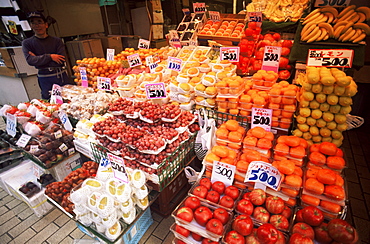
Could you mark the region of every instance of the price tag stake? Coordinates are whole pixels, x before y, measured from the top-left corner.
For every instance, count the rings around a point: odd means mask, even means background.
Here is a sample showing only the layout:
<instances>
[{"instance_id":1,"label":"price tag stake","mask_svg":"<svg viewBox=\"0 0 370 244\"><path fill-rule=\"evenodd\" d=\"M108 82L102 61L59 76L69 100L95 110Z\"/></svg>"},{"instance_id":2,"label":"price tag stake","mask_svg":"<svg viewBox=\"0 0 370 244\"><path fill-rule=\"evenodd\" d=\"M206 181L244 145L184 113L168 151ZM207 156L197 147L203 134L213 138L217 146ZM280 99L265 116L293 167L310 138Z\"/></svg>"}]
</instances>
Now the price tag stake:
<instances>
[{"instance_id":1,"label":"price tag stake","mask_svg":"<svg viewBox=\"0 0 370 244\"><path fill-rule=\"evenodd\" d=\"M258 127L256 126L264 128L266 131L270 131L271 130L272 114L272 109L258 108L252 107L251 128Z\"/></svg>"},{"instance_id":2,"label":"price tag stake","mask_svg":"<svg viewBox=\"0 0 370 244\"><path fill-rule=\"evenodd\" d=\"M211 179L212 182L219 181L223 182L226 186L229 186L233 184L233 182L235 174L236 166L216 161L213 165Z\"/></svg>"}]
</instances>

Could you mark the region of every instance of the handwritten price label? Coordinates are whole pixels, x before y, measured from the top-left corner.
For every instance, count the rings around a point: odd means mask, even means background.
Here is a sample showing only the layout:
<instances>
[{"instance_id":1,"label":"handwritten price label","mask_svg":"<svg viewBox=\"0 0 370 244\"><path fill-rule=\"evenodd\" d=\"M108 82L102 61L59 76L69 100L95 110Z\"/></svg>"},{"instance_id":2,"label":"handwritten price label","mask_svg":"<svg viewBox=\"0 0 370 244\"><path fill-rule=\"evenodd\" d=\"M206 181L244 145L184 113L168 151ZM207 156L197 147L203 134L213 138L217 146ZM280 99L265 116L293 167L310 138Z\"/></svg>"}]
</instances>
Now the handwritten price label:
<instances>
[{"instance_id":1,"label":"handwritten price label","mask_svg":"<svg viewBox=\"0 0 370 244\"><path fill-rule=\"evenodd\" d=\"M163 83L157 83L153 84L147 84L145 85L146 93L148 99L157 99L166 98L166 91L165 84Z\"/></svg>"},{"instance_id":2,"label":"handwritten price label","mask_svg":"<svg viewBox=\"0 0 370 244\"><path fill-rule=\"evenodd\" d=\"M6 124L6 128L7 134L11 135L13 137L16 135L17 129L16 130L17 122L17 117L15 115L11 114L8 114L6 115L7 119Z\"/></svg>"},{"instance_id":3,"label":"handwritten price label","mask_svg":"<svg viewBox=\"0 0 370 244\"><path fill-rule=\"evenodd\" d=\"M28 143L31 138L31 136L26 134L22 134L21 136L16 143L17 146L24 148Z\"/></svg>"},{"instance_id":4,"label":"handwritten price label","mask_svg":"<svg viewBox=\"0 0 370 244\"><path fill-rule=\"evenodd\" d=\"M59 85L55 84L53 84L51 94L50 102L53 104L63 104L63 100L61 94L62 94L61 89L61 87Z\"/></svg>"},{"instance_id":5,"label":"handwritten price label","mask_svg":"<svg viewBox=\"0 0 370 244\"><path fill-rule=\"evenodd\" d=\"M249 12L247 13L248 17L248 21L251 22L256 22L258 27L260 27L262 24L262 12Z\"/></svg>"},{"instance_id":6,"label":"handwritten price label","mask_svg":"<svg viewBox=\"0 0 370 244\"><path fill-rule=\"evenodd\" d=\"M270 164L262 161L252 161L249 166L246 175L245 182L253 182L257 184L261 184L266 186L276 191L279 189L281 182L281 175L279 171L274 167Z\"/></svg>"},{"instance_id":7,"label":"handwritten price label","mask_svg":"<svg viewBox=\"0 0 370 244\"><path fill-rule=\"evenodd\" d=\"M354 50L344 49L309 49L309 52L307 60L307 66L313 66L334 67L338 67L351 68L352 66L353 58L354 54Z\"/></svg>"},{"instance_id":8,"label":"handwritten price label","mask_svg":"<svg viewBox=\"0 0 370 244\"><path fill-rule=\"evenodd\" d=\"M32 154L36 153L39 149L39 146L37 145L30 145L30 153Z\"/></svg>"},{"instance_id":9,"label":"handwritten price label","mask_svg":"<svg viewBox=\"0 0 370 244\"><path fill-rule=\"evenodd\" d=\"M127 56L127 58L129 65L131 68L134 67L141 65L142 65L141 59L138 53L137 53Z\"/></svg>"},{"instance_id":10,"label":"handwritten price label","mask_svg":"<svg viewBox=\"0 0 370 244\"><path fill-rule=\"evenodd\" d=\"M109 160L114 173L114 177L126 183L128 183L128 178L125 167L124 159L115 155L111 154L112 153L107 153L108 157L108 161Z\"/></svg>"},{"instance_id":11,"label":"handwritten price label","mask_svg":"<svg viewBox=\"0 0 370 244\"><path fill-rule=\"evenodd\" d=\"M251 128L253 128L257 126L260 127L264 128L266 131L270 131L271 129L272 113L272 109L258 108L252 107Z\"/></svg>"},{"instance_id":12,"label":"handwritten price label","mask_svg":"<svg viewBox=\"0 0 370 244\"><path fill-rule=\"evenodd\" d=\"M232 185L233 183L234 178L235 174L236 166L228 164L223 163L218 161L215 161L213 165L211 179L212 182L219 181L223 182L226 186Z\"/></svg>"},{"instance_id":13,"label":"handwritten price label","mask_svg":"<svg viewBox=\"0 0 370 244\"><path fill-rule=\"evenodd\" d=\"M88 87L88 80L86 71L86 67L79 67L80 74L82 83L81 85L84 87Z\"/></svg>"},{"instance_id":14,"label":"handwritten price label","mask_svg":"<svg viewBox=\"0 0 370 244\"><path fill-rule=\"evenodd\" d=\"M66 130L71 131L73 130L73 128L70 121L68 117L65 113L64 111L60 111L58 115L59 115L60 121L61 121L63 125Z\"/></svg>"},{"instance_id":15,"label":"handwritten price label","mask_svg":"<svg viewBox=\"0 0 370 244\"><path fill-rule=\"evenodd\" d=\"M181 59L173 57L168 57L168 64L167 68L175 71L181 71L182 61Z\"/></svg>"},{"instance_id":16,"label":"handwritten price label","mask_svg":"<svg viewBox=\"0 0 370 244\"><path fill-rule=\"evenodd\" d=\"M115 49L107 49L107 53L106 57L107 55L107 60L110 61L114 61L114 59Z\"/></svg>"},{"instance_id":17,"label":"handwritten price label","mask_svg":"<svg viewBox=\"0 0 370 244\"><path fill-rule=\"evenodd\" d=\"M204 13L206 10L206 6L204 2L203 3L199 3L200 2L196 3L193 3L193 7L194 13Z\"/></svg>"},{"instance_id":18,"label":"handwritten price label","mask_svg":"<svg viewBox=\"0 0 370 244\"><path fill-rule=\"evenodd\" d=\"M143 39L139 39L138 48L141 49L149 49L150 45L150 41Z\"/></svg>"},{"instance_id":19,"label":"handwritten price label","mask_svg":"<svg viewBox=\"0 0 370 244\"><path fill-rule=\"evenodd\" d=\"M349 5L351 0L316 0L314 6L317 7L323 7L327 6L338 7L345 7Z\"/></svg>"},{"instance_id":20,"label":"handwritten price label","mask_svg":"<svg viewBox=\"0 0 370 244\"><path fill-rule=\"evenodd\" d=\"M63 152L67 150L68 150L68 148L63 142L59 147L59 149Z\"/></svg>"},{"instance_id":21,"label":"handwritten price label","mask_svg":"<svg viewBox=\"0 0 370 244\"><path fill-rule=\"evenodd\" d=\"M147 57L146 58L146 63L150 70L150 73L155 73L155 69L158 67L158 63L154 61L154 59L152 55L151 55Z\"/></svg>"},{"instance_id":22,"label":"handwritten price label","mask_svg":"<svg viewBox=\"0 0 370 244\"><path fill-rule=\"evenodd\" d=\"M262 66L262 70L278 72L279 66L280 57L281 51L281 47L275 46L265 46L263 59Z\"/></svg>"},{"instance_id":23,"label":"handwritten price label","mask_svg":"<svg viewBox=\"0 0 370 244\"><path fill-rule=\"evenodd\" d=\"M210 20L216 21L220 21L221 17L220 19L220 12L216 11L208 11Z\"/></svg>"},{"instance_id":24,"label":"handwritten price label","mask_svg":"<svg viewBox=\"0 0 370 244\"><path fill-rule=\"evenodd\" d=\"M97 77L97 81L98 83L97 85L98 89L109 91L111 90L111 80L110 78L102 77Z\"/></svg>"},{"instance_id":25,"label":"handwritten price label","mask_svg":"<svg viewBox=\"0 0 370 244\"><path fill-rule=\"evenodd\" d=\"M240 48L238 47L220 47L220 60L227 60L231 62L239 62L239 58Z\"/></svg>"}]
</instances>

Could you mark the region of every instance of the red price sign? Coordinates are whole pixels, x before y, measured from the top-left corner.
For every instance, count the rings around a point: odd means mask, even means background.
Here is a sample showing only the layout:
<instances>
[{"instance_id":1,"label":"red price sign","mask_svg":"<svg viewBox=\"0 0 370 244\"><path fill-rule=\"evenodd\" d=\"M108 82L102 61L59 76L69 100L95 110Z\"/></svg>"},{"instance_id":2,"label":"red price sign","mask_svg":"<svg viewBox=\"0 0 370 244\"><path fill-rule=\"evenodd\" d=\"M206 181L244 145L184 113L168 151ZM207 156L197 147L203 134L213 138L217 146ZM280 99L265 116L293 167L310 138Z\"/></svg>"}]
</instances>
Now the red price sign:
<instances>
[{"instance_id":1,"label":"red price sign","mask_svg":"<svg viewBox=\"0 0 370 244\"><path fill-rule=\"evenodd\" d=\"M261 27L262 23L262 12L249 12L247 13L248 17L248 21L251 22L256 22L258 27Z\"/></svg>"},{"instance_id":2,"label":"red price sign","mask_svg":"<svg viewBox=\"0 0 370 244\"><path fill-rule=\"evenodd\" d=\"M204 13L206 10L206 6L204 2L202 3L196 2L198 3L193 3L193 7L194 13Z\"/></svg>"},{"instance_id":3,"label":"red price sign","mask_svg":"<svg viewBox=\"0 0 370 244\"><path fill-rule=\"evenodd\" d=\"M81 85L84 87L88 87L88 80L86 71L86 67L79 67L80 74L82 83Z\"/></svg>"},{"instance_id":4,"label":"red price sign","mask_svg":"<svg viewBox=\"0 0 370 244\"><path fill-rule=\"evenodd\" d=\"M280 57L281 51L281 47L275 46L265 46L263 59L262 66L262 70L278 72L279 66Z\"/></svg>"},{"instance_id":5,"label":"red price sign","mask_svg":"<svg viewBox=\"0 0 370 244\"><path fill-rule=\"evenodd\" d=\"M137 66L142 65L141 59L138 53L137 53L127 56L127 58L129 65L131 68Z\"/></svg>"},{"instance_id":6,"label":"red price sign","mask_svg":"<svg viewBox=\"0 0 370 244\"><path fill-rule=\"evenodd\" d=\"M260 127L264 128L266 131L270 131L271 130L272 114L272 109L258 108L252 107L251 128L253 128L257 126Z\"/></svg>"},{"instance_id":7,"label":"red price sign","mask_svg":"<svg viewBox=\"0 0 370 244\"><path fill-rule=\"evenodd\" d=\"M309 49L309 51L307 61L307 66L315 66L334 67L338 67L351 68L352 66L353 58L354 54L354 50L344 49Z\"/></svg>"},{"instance_id":8,"label":"red price sign","mask_svg":"<svg viewBox=\"0 0 370 244\"><path fill-rule=\"evenodd\" d=\"M238 47L221 47L220 50L220 60L229 60L231 62L239 62L239 58L240 48Z\"/></svg>"}]
</instances>

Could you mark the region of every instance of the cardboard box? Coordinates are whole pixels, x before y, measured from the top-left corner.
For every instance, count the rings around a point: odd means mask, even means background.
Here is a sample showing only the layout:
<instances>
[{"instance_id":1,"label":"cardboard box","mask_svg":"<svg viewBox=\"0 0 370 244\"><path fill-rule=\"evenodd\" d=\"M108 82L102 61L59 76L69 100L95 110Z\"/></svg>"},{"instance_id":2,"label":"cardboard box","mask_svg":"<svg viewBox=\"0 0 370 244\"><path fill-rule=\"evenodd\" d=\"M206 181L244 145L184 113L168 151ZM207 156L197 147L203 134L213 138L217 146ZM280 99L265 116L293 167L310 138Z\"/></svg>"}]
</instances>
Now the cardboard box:
<instances>
[{"instance_id":1,"label":"cardboard box","mask_svg":"<svg viewBox=\"0 0 370 244\"><path fill-rule=\"evenodd\" d=\"M137 49L138 47L138 43L141 36L135 35L111 35L108 37L119 37L121 40L122 46L122 50L124 50L126 48L133 48Z\"/></svg>"},{"instance_id":2,"label":"cardboard box","mask_svg":"<svg viewBox=\"0 0 370 244\"><path fill-rule=\"evenodd\" d=\"M84 58L94 58L92 57L104 58L105 54L103 50L102 43L100 39L86 39L88 40L71 41L66 43L66 45L69 57L72 65L76 65L76 60L80 60Z\"/></svg>"},{"instance_id":3,"label":"cardboard box","mask_svg":"<svg viewBox=\"0 0 370 244\"><path fill-rule=\"evenodd\" d=\"M96 39L100 39L102 43L102 47L105 54L107 49L115 49L115 55L119 53L123 50L123 47L121 37L117 36L107 36L109 37L103 36L105 37L99 37Z\"/></svg>"},{"instance_id":4,"label":"cardboard box","mask_svg":"<svg viewBox=\"0 0 370 244\"><path fill-rule=\"evenodd\" d=\"M161 25L154 24L153 26L152 24L152 35L153 39L163 39L164 35L163 34L163 25L159 24Z\"/></svg>"}]
</instances>

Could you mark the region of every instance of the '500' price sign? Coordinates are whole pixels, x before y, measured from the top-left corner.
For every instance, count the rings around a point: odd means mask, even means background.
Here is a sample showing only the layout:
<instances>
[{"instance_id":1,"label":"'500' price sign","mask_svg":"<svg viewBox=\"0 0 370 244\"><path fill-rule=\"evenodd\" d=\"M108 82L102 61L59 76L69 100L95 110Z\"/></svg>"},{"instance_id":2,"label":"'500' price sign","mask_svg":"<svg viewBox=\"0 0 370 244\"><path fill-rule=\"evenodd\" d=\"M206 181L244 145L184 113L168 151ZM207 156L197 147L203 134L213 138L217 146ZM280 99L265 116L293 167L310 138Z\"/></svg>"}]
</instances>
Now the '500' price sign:
<instances>
[{"instance_id":1,"label":"'500' price sign","mask_svg":"<svg viewBox=\"0 0 370 244\"><path fill-rule=\"evenodd\" d=\"M221 47L220 50L220 60L227 60L231 62L239 62L239 58L240 48L238 47Z\"/></svg>"},{"instance_id":2,"label":"'500' price sign","mask_svg":"<svg viewBox=\"0 0 370 244\"><path fill-rule=\"evenodd\" d=\"M141 59L138 53L137 53L127 56L127 58L129 65L131 68L137 66L142 65Z\"/></svg>"},{"instance_id":3,"label":"'500' price sign","mask_svg":"<svg viewBox=\"0 0 370 244\"><path fill-rule=\"evenodd\" d=\"M317 7L323 7L327 6L338 7L345 7L349 5L351 0L316 0L314 6Z\"/></svg>"},{"instance_id":4,"label":"'500' price sign","mask_svg":"<svg viewBox=\"0 0 370 244\"><path fill-rule=\"evenodd\" d=\"M338 67L351 68L352 66L353 57L354 53L354 50L344 49L309 49L309 54L307 60L307 66L317 66L334 67Z\"/></svg>"},{"instance_id":5,"label":"'500' price sign","mask_svg":"<svg viewBox=\"0 0 370 244\"><path fill-rule=\"evenodd\" d=\"M97 77L97 81L98 83L97 85L98 89L109 91L111 90L111 80L110 78L102 77Z\"/></svg>"},{"instance_id":6,"label":"'500' price sign","mask_svg":"<svg viewBox=\"0 0 370 244\"><path fill-rule=\"evenodd\" d=\"M176 71L181 71L182 60L178 58L172 57L168 57L168 67L166 68Z\"/></svg>"},{"instance_id":7,"label":"'500' price sign","mask_svg":"<svg viewBox=\"0 0 370 244\"><path fill-rule=\"evenodd\" d=\"M264 128L266 131L270 131L271 129L272 113L272 109L258 108L252 107L251 128L258 127L256 126Z\"/></svg>"},{"instance_id":8,"label":"'500' price sign","mask_svg":"<svg viewBox=\"0 0 370 244\"><path fill-rule=\"evenodd\" d=\"M247 13L248 17L248 21L251 22L256 22L259 27L262 25L262 12L249 12Z\"/></svg>"},{"instance_id":9,"label":"'500' price sign","mask_svg":"<svg viewBox=\"0 0 370 244\"><path fill-rule=\"evenodd\" d=\"M164 83L156 83L154 84L147 84L145 85L146 93L148 99L157 99L166 98L166 89Z\"/></svg>"},{"instance_id":10,"label":"'500' price sign","mask_svg":"<svg viewBox=\"0 0 370 244\"><path fill-rule=\"evenodd\" d=\"M198 3L193 3L193 9L194 13L204 13L206 10L206 6L204 2L201 3L197 2Z\"/></svg>"},{"instance_id":11,"label":"'500' price sign","mask_svg":"<svg viewBox=\"0 0 370 244\"><path fill-rule=\"evenodd\" d=\"M281 47L275 46L265 46L264 51L264 53L262 65L262 70L278 72L279 66L280 57L281 51Z\"/></svg>"},{"instance_id":12,"label":"'500' price sign","mask_svg":"<svg viewBox=\"0 0 370 244\"><path fill-rule=\"evenodd\" d=\"M262 161L252 161L249 166L246 175L245 182L252 182L262 184L276 191L279 189L281 182L281 175L279 171L274 167L270 164Z\"/></svg>"},{"instance_id":13,"label":"'500' price sign","mask_svg":"<svg viewBox=\"0 0 370 244\"><path fill-rule=\"evenodd\" d=\"M223 182L226 186L232 185L233 183L234 178L235 174L236 166L224 163L217 161L215 161L213 165L211 179L212 182L219 181Z\"/></svg>"}]
</instances>

